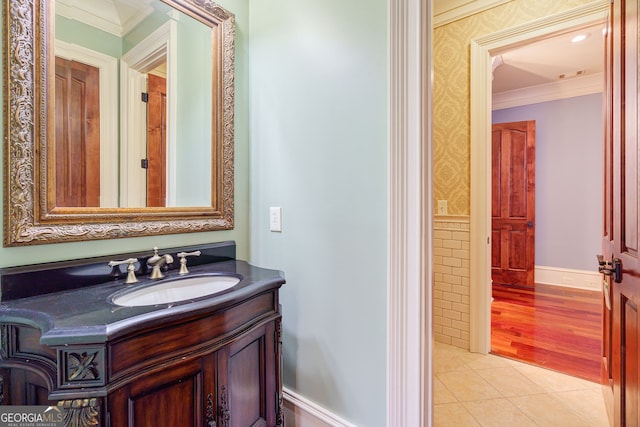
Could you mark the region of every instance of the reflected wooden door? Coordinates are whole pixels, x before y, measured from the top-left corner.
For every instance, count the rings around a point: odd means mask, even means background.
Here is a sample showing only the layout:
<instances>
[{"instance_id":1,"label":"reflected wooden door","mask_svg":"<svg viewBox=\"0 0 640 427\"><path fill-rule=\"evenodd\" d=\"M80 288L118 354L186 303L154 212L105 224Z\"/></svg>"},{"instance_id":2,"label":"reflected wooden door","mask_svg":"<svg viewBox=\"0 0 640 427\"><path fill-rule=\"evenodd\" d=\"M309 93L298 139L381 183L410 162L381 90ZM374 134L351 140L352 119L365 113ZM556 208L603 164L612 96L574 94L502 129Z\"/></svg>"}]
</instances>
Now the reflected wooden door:
<instances>
[{"instance_id":1,"label":"reflected wooden door","mask_svg":"<svg viewBox=\"0 0 640 427\"><path fill-rule=\"evenodd\" d=\"M518 122L497 124L492 125L492 282L501 284L527 286L534 286L534 270L535 254L534 245L535 201L535 121Z\"/></svg>"},{"instance_id":2,"label":"reflected wooden door","mask_svg":"<svg viewBox=\"0 0 640 427\"><path fill-rule=\"evenodd\" d=\"M152 74L148 74L148 83L147 120L147 207L162 207L166 206L166 112L166 79Z\"/></svg>"},{"instance_id":3,"label":"reflected wooden door","mask_svg":"<svg viewBox=\"0 0 640 427\"><path fill-rule=\"evenodd\" d=\"M99 68L78 62L56 57L55 77L55 188L56 194L55 205L61 207L100 207L100 146L99 93Z\"/></svg>"},{"instance_id":4,"label":"reflected wooden door","mask_svg":"<svg viewBox=\"0 0 640 427\"><path fill-rule=\"evenodd\" d=\"M613 4L613 114L609 117L613 124L611 153L606 170L612 171L612 182L605 186L605 201L611 197L612 203L606 216L611 216L613 235L611 241L603 243L603 250L613 252L602 254L609 261L620 259L622 273L619 281L611 280L611 306L612 310L610 330L611 362L614 426L640 426L640 383L639 358L640 318L639 314L640 298L640 197L639 167L640 161L640 107L639 84L640 60L638 38L640 34L640 0L615 0Z\"/></svg>"}]
</instances>

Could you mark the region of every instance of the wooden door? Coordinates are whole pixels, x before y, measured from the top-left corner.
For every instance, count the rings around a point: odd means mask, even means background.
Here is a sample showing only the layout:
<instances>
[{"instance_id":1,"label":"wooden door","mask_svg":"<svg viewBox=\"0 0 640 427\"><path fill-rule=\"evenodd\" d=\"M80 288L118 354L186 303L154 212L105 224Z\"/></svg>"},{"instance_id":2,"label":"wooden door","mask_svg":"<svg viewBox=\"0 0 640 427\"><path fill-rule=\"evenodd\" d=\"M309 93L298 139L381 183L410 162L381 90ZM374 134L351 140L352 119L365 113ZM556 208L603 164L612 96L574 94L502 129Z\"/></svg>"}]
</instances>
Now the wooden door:
<instances>
[{"instance_id":1,"label":"wooden door","mask_svg":"<svg viewBox=\"0 0 640 427\"><path fill-rule=\"evenodd\" d=\"M494 124L492 130L492 282L501 284L527 286L534 286L534 274L535 252L534 242L535 218L535 120L510 123Z\"/></svg>"},{"instance_id":2,"label":"wooden door","mask_svg":"<svg viewBox=\"0 0 640 427\"><path fill-rule=\"evenodd\" d=\"M603 251L612 251L602 255L610 261L620 259L622 273L619 282L611 280L611 323L610 327L611 355L611 371L614 426L640 426L640 384L639 357L640 317L638 311L640 304L640 184L639 180L640 146L639 142L640 128L639 64L640 60L638 38L640 34L640 0L615 0L613 4L613 104L612 127L612 153L605 171L613 171L611 186L605 185L605 203L610 196L613 204L609 207L613 233L610 243L605 239Z\"/></svg>"},{"instance_id":3,"label":"wooden door","mask_svg":"<svg viewBox=\"0 0 640 427\"><path fill-rule=\"evenodd\" d=\"M55 78L55 189L56 194L55 205L59 207L100 207L100 146L99 93L99 69L79 62L56 57Z\"/></svg>"},{"instance_id":4,"label":"wooden door","mask_svg":"<svg viewBox=\"0 0 640 427\"><path fill-rule=\"evenodd\" d=\"M613 259L614 247L614 206L613 195L614 169L613 154L613 104L614 100L612 80L613 72L613 61L612 50L613 46L611 13L606 20L606 30L604 34L604 75L603 101L604 123L604 145L603 156L604 160L603 195L603 215L602 254L609 259ZM603 282L602 311L603 315L602 324L602 356L601 379L603 386L603 393L611 426L613 424L613 348L612 337L613 313L611 304L612 296L612 277L604 275Z\"/></svg>"},{"instance_id":5,"label":"wooden door","mask_svg":"<svg viewBox=\"0 0 640 427\"><path fill-rule=\"evenodd\" d=\"M166 104L166 79L152 74L148 74L147 124L147 207L162 207L166 206Z\"/></svg>"}]
</instances>

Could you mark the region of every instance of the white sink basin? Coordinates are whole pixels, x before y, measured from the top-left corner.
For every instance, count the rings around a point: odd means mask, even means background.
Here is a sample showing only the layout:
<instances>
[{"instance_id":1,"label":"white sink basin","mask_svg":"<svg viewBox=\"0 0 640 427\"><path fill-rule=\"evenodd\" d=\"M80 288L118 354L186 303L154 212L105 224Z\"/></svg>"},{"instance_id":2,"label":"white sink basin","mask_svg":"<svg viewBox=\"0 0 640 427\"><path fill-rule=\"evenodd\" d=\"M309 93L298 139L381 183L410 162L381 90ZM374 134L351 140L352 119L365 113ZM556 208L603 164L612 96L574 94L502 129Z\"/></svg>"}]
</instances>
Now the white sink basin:
<instances>
[{"instance_id":1,"label":"white sink basin","mask_svg":"<svg viewBox=\"0 0 640 427\"><path fill-rule=\"evenodd\" d=\"M226 275L210 275L206 276L199 276L178 278L166 280L144 287L123 292L115 295L111 300L113 304L121 306L132 307L174 303L189 300L215 295L236 285L241 280L238 277Z\"/></svg>"}]
</instances>

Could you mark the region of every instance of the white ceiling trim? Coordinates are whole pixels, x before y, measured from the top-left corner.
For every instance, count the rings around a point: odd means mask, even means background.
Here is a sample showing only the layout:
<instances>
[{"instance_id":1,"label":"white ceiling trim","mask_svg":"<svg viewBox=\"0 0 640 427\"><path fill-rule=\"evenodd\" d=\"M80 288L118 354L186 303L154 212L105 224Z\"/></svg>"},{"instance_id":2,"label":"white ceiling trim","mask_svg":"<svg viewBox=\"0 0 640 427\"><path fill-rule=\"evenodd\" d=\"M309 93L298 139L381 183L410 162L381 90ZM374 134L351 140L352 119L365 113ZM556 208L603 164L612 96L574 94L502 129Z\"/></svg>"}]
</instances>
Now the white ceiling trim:
<instances>
[{"instance_id":1,"label":"white ceiling trim","mask_svg":"<svg viewBox=\"0 0 640 427\"><path fill-rule=\"evenodd\" d=\"M55 11L57 15L63 16L71 20L75 20L86 24L117 36L121 37L123 33L123 29L121 25L110 20L80 8L76 8L74 4L64 1L57 2Z\"/></svg>"},{"instance_id":2,"label":"white ceiling trim","mask_svg":"<svg viewBox=\"0 0 640 427\"><path fill-rule=\"evenodd\" d=\"M492 101L492 110L497 110L538 103L586 95L603 92L603 73L598 73L592 75L549 83L530 87L493 94Z\"/></svg>"},{"instance_id":3,"label":"white ceiling trim","mask_svg":"<svg viewBox=\"0 0 640 427\"><path fill-rule=\"evenodd\" d=\"M433 27L436 28L447 24L481 12L508 2L513 0L435 0L433 8L434 13L433 20Z\"/></svg>"},{"instance_id":4,"label":"white ceiling trim","mask_svg":"<svg viewBox=\"0 0 640 427\"><path fill-rule=\"evenodd\" d=\"M130 9L124 17L114 16L113 11L110 7L117 8L117 4L110 2L92 2L72 0L56 0L55 5L55 13L68 19L77 21L96 28L121 38L153 12L153 7L149 5L149 1L142 1L134 10L134 14ZM124 18L124 22L119 21Z\"/></svg>"}]
</instances>

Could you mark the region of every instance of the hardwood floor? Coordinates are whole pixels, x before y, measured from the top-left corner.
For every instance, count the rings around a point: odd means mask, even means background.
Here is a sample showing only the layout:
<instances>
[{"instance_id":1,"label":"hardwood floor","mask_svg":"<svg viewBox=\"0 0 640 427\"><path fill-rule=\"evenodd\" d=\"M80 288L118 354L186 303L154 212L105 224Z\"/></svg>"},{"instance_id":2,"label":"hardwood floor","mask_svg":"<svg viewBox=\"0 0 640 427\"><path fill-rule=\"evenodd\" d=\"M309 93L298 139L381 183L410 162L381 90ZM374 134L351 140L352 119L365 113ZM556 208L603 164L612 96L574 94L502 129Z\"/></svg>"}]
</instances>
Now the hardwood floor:
<instances>
[{"instance_id":1,"label":"hardwood floor","mask_svg":"<svg viewBox=\"0 0 640 427\"><path fill-rule=\"evenodd\" d=\"M601 292L555 286L536 284L535 289L494 284L493 289L491 346L493 354L508 357L596 382L600 382L602 301Z\"/></svg>"}]
</instances>

